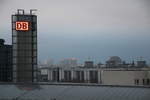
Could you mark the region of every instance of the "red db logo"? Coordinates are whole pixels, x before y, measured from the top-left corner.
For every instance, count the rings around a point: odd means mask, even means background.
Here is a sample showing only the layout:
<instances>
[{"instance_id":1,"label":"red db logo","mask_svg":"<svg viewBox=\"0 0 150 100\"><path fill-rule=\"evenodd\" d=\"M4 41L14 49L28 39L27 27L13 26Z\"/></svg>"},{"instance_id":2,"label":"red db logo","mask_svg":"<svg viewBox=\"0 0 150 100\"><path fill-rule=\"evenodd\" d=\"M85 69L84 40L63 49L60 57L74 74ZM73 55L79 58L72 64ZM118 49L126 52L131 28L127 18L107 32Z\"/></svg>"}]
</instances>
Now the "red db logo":
<instances>
[{"instance_id":1,"label":"red db logo","mask_svg":"<svg viewBox=\"0 0 150 100\"><path fill-rule=\"evenodd\" d=\"M22 22L18 21L20 22L16 22L16 30L27 31L29 30L29 23L27 22Z\"/></svg>"}]
</instances>

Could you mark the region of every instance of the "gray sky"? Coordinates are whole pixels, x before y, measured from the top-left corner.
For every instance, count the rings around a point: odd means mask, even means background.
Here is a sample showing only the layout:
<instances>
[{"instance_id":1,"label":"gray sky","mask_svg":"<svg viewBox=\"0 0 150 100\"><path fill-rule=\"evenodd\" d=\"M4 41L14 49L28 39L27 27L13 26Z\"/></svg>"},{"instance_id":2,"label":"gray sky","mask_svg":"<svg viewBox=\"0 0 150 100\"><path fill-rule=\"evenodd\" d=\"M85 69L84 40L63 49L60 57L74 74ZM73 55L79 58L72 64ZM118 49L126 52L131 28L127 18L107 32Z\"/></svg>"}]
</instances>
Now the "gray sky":
<instances>
[{"instance_id":1,"label":"gray sky","mask_svg":"<svg viewBox=\"0 0 150 100\"><path fill-rule=\"evenodd\" d=\"M21 8L25 9L27 11L33 8L38 9L37 13L38 17L38 31L39 53L39 59L42 60L49 58L52 58L56 60L64 58L75 57L80 59L78 60L84 60L90 56L92 58L96 61L102 61L106 60L108 56L117 55L121 57L126 60L127 59L131 60L140 56L143 56L146 60L150 60L150 54L149 56L150 46L150 0L0 0L0 38L6 38L7 43L11 43L11 14L16 12L16 9Z\"/></svg>"}]
</instances>

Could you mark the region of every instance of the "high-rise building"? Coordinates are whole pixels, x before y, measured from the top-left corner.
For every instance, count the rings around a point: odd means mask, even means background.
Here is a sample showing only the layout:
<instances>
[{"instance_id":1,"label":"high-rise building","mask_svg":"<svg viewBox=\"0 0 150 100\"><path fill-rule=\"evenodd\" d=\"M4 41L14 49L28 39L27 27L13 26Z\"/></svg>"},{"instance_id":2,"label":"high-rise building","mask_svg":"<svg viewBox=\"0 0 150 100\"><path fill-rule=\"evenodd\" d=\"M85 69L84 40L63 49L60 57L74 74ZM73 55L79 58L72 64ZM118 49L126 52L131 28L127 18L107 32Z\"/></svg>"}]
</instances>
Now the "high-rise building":
<instances>
[{"instance_id":1,"label":"high-rise building","mask_svg":"<svg viewBox=\"0 0 150 100\"><path fill-rule=\"evenodd\" d=\"M13 14L12 17L12 35L13 53L13 76L14 82L36 82L37 78L37 72L36 74L37 68L37 17L34 13L33 15L33 10L30 10L30 13L25 13L24 10L20 9L18 9L17 13Z\"/></svg>"},{"instance_id":2,"label":"high-rise building","mask_svg":"<svg viewBox=\"0 0 150 100\"><path fill-rule=\"evenodd\" d=\"M6 42L2 39L0 39L0 82L11 82L12 80L12 45L5 45L4 42Z\"/></svg>"}]
</instances>

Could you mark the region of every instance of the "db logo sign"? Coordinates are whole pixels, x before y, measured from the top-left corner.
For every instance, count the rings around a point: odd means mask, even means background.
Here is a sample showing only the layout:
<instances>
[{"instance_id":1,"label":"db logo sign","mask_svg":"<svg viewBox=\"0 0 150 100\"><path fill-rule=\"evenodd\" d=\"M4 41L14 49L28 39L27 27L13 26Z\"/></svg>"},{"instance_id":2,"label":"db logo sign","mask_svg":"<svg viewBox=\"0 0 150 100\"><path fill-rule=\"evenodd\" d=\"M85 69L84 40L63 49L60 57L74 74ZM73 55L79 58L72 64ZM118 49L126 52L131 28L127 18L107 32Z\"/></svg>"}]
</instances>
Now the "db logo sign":
<instances>
[{"instance_id":1,"label":"db logo sign","mask_svg":"<svg viewBox=\"0 0 150 100\"><path fill-rule=\"evenodd\" d=\"M29 29L29 22L22 22L18 21L20 22L16 22L16 30L24 31L28 31Z\"/></svg>"}]
</instances>

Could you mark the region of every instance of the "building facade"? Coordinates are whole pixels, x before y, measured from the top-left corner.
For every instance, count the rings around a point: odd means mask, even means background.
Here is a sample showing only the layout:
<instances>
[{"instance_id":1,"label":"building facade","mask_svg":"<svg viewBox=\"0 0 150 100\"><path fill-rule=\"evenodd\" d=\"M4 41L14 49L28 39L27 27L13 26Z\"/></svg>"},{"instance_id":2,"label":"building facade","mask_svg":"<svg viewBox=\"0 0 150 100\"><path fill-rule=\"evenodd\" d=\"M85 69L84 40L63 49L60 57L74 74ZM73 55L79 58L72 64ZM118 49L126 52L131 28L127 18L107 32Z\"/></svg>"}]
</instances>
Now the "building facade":
<instances>
[{"instance_id":1,"label":"building facade","mask_svg":"<svg viewBox=\"0 0 150 100\"><path fill-rule=\"evenodd\" d=\"M31 12L34 10L30 10L30 12L29 14L24 12L24 10L20 9L18 9L17 13L12 15L12 35L13 53L13 76L14 82L36 82L37 76L37 72L36 74L37 68L37 16Z\"/></svg>"},{"instance_id":2,"label":"building facade","mask_svg":"<svg viewBox=\"0 0 150 100\"><path fill-rule=\"evenodd\" d=\"M107 85L150 85L150 68L95 68L97 67L89 68L82 67L66 68L59 67L57 68L47 68L47 81L52 82L63 82L80 83L91 83ZM44 70L46 70L45 68Z\"/></svg>"},{"instance_id":3,"label":"building facade","mask_svg":"<svg viewBox=\"0 0 150 100\"><path fill-rule=\"evenodd\" d=\"M13 73L12 68L12 45L5 45L4 42L6 42L2 39L0 39L0 82L12 82L12 74L13 76L12 71Z\"/></svg>"}]
</instances>

